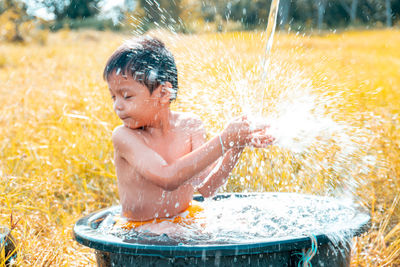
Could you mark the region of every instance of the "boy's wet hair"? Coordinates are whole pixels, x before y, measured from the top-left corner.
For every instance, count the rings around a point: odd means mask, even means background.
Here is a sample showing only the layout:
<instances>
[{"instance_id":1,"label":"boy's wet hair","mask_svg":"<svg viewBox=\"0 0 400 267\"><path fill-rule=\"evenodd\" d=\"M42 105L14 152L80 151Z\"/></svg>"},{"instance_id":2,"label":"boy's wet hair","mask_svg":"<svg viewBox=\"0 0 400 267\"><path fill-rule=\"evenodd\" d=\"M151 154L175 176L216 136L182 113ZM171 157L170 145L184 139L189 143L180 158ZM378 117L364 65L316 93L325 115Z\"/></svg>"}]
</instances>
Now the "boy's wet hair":
<instances>
[{"instance_id":1,"label":"boy's wet hair","mask_svg":"<svg viewBox=\"0 0 400 267\"><path fill-rule=\"evenodd\" d=\"M119 47L111 56L107 62L103 74L103 79L108 80L110 74L115 71L117 75L131 75L135 80L149 88L150 94L161 84L168 82L172 83L171 97L171 101L176 99L178 87L178 83L177 70L174 58L171 52L167 50L163 42L153 37L141 37L139 38L131 39Z\"/></svg>"}]
</instances>

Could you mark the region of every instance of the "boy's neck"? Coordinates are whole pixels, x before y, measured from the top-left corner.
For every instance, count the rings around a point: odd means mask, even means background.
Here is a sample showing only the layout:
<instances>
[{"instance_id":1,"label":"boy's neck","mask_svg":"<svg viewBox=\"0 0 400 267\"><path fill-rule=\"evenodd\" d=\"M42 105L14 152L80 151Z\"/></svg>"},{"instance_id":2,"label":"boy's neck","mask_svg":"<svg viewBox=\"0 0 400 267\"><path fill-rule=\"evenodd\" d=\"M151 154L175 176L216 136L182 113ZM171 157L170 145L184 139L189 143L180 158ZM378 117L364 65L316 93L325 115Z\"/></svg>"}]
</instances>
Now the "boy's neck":
<instances>
[{"instance_id":1,"label":"boy's neck","mask_svg":"<svg viewBox=\"0 0 400 267\"><path fill-rule=\"evenodd\" d=\"M166 110L161 110L157 115L158 118L156 118L155 122L151 125L144 127L144 130L150 134L151 135L155 135L160 136L165 135L170 132L173 122L173 115L172 111L168 108L164 109Z\"/></svg>"}]
</instances>

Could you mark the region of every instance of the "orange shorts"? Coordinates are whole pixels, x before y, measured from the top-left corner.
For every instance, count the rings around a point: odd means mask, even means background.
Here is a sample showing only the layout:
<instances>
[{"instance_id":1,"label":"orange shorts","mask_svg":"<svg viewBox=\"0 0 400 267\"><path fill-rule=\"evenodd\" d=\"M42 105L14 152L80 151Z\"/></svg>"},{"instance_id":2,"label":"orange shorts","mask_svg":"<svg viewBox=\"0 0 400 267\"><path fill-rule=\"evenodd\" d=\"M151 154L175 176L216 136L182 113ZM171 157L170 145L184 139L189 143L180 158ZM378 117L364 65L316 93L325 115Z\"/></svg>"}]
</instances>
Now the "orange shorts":
<instances>
[{"instance_id":1,"label":"orange shorts","mask_svg":"<svg viewBox=\"0 0 400 267\"><path fill-rule=\"evenodd\" d=\"M114 226L122 228L128 230L136 228L149 223L160 223L166 221L182 225L189 225L193 223L198 219L202 218L198 215L204 209L200 205L196 204L192 201L187 209L179 214L173 217L169 218L157 218L145 221L135 221L125 220L120 217L116 217L116 222Z\"/></svg>"}]
</instances>

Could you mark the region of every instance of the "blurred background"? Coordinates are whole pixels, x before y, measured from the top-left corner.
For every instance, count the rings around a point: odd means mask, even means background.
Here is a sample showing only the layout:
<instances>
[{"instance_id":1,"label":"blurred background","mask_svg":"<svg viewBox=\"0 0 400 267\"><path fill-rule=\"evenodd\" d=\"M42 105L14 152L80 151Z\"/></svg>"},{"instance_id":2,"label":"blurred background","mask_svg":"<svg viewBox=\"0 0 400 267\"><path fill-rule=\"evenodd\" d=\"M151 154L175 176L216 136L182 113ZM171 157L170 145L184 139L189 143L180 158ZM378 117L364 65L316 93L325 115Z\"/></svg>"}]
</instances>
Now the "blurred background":
<instances>
[{"instance_id":1,"label":"blurred background","mask_svg":"<svg viewBox=\"0 0 400 267\"><path fill-rule=\"evenodd\" d=\"M91 250L78 244L72 237L72 227L79 218L99 209L120 204L113 160L112 131L121 122L114 113L106 82L101 78L105 63L114 50L133 34L151 33L164 41L175 57L179 72L179 92L177 101L172 104L172 110L195 113L200 116L210 137L220 132L230 115L237 115L261 101L266 114L288 110L285 134L295 136L294 146L308 140L296 136L302 131L313 138L310 146L298 153L274 145L270 150L249 150L245 152L222 191L229 192L292 192L322 195L344 192L371 213L371 228L366 234L353 240L351 266L400 266L400 0L280 0L277 24L278 29L271 53L265 53L266 29L271 0L158 0L100 0L0 0L0 225L9 227L17 243L12 259L14 266L96 266L95 257ZM259 60L267 56L271 59L268 71L267 90L258 84L261 68ZM320 121L332 121L339 131L317 131L326 126ZM0 249L0 267L9 262Z\"/></svg>"},{"instance_id":2,"label":"blurred background","mask_svg":"<svg viewBox=\"0 0 400 267\"><path fill-rule=\"evenodd\" d=\"M97 30L130 31L144 32L156 27L166 27L176 32L191 33L198 33L206 31L220 31L218 32L265 29L271 0L177 0L173 1L161 0L120 0L116 1L106 0L71 0L67 1L51 0L0 0L0 39L21 42L34 39L40 42L45 42L45 31L57 31L64 28L73 29L88 28ZM279 7L278 27L282 30L293 31L305 31L338 30L349 28L377 28L397 26L400 22L400 0L282 0Z\"/></svg>"}]
</instances>

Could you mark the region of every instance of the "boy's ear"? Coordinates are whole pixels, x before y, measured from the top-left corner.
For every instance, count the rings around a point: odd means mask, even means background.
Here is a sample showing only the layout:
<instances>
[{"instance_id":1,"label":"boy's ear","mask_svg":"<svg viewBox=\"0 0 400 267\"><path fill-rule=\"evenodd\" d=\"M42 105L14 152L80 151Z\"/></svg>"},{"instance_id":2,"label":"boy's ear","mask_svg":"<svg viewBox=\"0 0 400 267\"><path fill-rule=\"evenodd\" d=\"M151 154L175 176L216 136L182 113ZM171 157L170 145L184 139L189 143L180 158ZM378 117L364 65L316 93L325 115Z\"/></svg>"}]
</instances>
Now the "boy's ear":
<instances>
[{"instance_id":1,"label":"boy's ear","mask_svg":"<svg viewBox=\"0 0 400 267\"><path fill-rule=\"evenodd\" d=\"M161 86L160 91L160 102L164 104L168 103L169 105L171 97L171 94L170 90L172 89L172 84L170 82L166 82L163 84L159 86Z\"/></svg>"}]
</instances>

